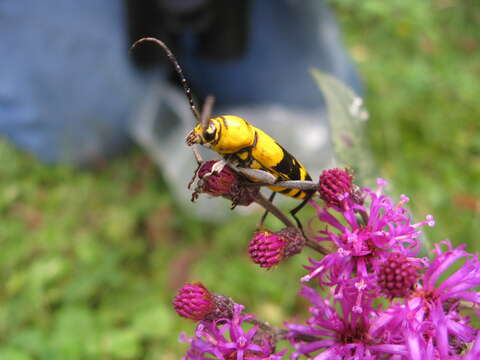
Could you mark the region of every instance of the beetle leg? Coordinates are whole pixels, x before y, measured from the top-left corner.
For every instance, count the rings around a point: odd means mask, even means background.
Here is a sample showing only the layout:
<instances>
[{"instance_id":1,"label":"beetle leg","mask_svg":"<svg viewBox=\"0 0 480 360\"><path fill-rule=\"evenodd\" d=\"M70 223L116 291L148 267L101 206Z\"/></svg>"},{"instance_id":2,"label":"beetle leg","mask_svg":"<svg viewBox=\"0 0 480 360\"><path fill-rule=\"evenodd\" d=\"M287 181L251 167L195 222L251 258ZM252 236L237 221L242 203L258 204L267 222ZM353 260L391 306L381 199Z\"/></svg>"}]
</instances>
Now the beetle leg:
<instances>
[{"instance_id":1,"label":"beetle leg","mask_svg":"<svg viewBox=\"0 0 480 360\"><path fill-rule=\"evenodd\" d=\"M221 172L226 165L227 165L228 161L224 159L217 161L212 167L211 171L207 174L204 176L209 176L213 174L217 174Z\"/></svg>"},{"instance_id":2,"label":"beetle leg","mask_svg":"<svg viewBox=\"0 0 480 360\"><path fill-rule=\"evenodd\" d=\"M299 205L290 211L290 213L295 220L297 224L297 225L304 235L305 236L304 232L303 227L300 221L296 215L308 202L311 199L315 192L311 192L311 193L307 195Z\"/></svg>"},{"instance_id":3,"label":"beetle leg","mask_svg":"<svg viewBox=\"0 0 480 360\"><path fill-rule=\"evenodd\" d=\"M195 158L198 165L201 165L204 161L201 156L196 147L193 147L191 148Z\"/></svg>"},{"instance_id":4,"label":"beetle leg","mask_svg":"<svg viewBox=\"0 0 480 360\"><path fill-rule=\"evenodd\" d=\"M258 141L258 135L256 131L255 130L254 140L251 146L249 147L248 152L248 161L250 166L254 158L253 157L253 150L256 146Z\"/></svg>"},{"instance_id":5,"label":"beetle leg","mask_svg":"<svg viewBox=\"0 0 480 360\"><path fill-rule=\"evenodd\" d=\"M204 177L208 177L212 175L220 173L227 164L229 164L229 162L227 160L223 159L222 160L218 160L215 164L214 163L210 171L204 175L202 176ZM200 166L202 164L199 164L199 168ZM198 169L197 170L198 172Z\"/></svg>"},{"instance_id":6,"label":"beetle leg","mask_svg":"<svg viewBox=\"0 0 480 360\"><path fill-rule=\"evenodd\" d=\"M318 184L310 180L303 180L305 181L297 180L288 180L284 181L280 181L275 184L278 186L293 189L298 189L304 191L316 191L318 187Z\"/></svg>"},{"instance_id":7,"label":"beetle leg","mask_svg":"<svg viewBox=\"0 0 480 360\"><path fill-rule=\"evenodd\" d=\"M187 188L190 189L197 177L199 169L204 161L201 156L197 149L194 147L192 147L192 151L195 157L197 163L197 167L194 172L194 174L192 178L188 184Z\"/></svg>"},{"instance_id":8,"label":"beetle leg","mask_svg":"<svg viewBox=\"0 0 480 360\"><path fill-rule=\"evenodd\" d=\"M263 227L264 222L269 212L270 211L266 210L265 211L262 216L258 225L257 226L258 230L261 230ZM274 197L275 199L276 192L273 192L273 190L268 200L271 203L273 203Z\"/></svg>"},{"instance_id":9,"label":"beetle leg","mask_svg":"<svg viewBox=\"0 0 480 360\"><path fill-rule=\"evenodd\" d=\"M258 182L264 184L273 184L277 181L277 177L274 175L266 171L258 169L254 169L242 167L235 167L235 168L238 172L254 182Z\"/></svg>"}]
</instances>

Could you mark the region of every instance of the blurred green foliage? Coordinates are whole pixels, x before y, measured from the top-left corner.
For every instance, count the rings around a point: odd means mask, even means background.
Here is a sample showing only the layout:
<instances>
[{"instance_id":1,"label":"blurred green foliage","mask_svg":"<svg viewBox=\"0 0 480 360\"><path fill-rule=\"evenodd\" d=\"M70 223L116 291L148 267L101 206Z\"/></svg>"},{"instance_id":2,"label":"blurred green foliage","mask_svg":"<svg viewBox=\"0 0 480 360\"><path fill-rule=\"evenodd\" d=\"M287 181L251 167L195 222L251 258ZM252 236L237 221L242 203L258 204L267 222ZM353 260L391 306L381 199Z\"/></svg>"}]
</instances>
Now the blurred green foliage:
<instances>
[{"instance_id":1,"label":"blurred green foliage","mask_svg":"<svg viewBox=\"0 0 480 360\"><path fill-rule=\"evenodd\" d=\"M24 360L29 359L177 359L186 347L176 341L179 331L192 332L193 324L177 318L169 306L175 291L185 280L201 280L216 292L227 294L247 305L247 310L277 325L306 305L295 296L305 254L272 271L261 271L247 261L245 246L259 216L236 216L228 224L217 226L200 222L177 209L161 176L150 161L138 151L126 158L116 160L93 171L76 171L66 167L47 167L0 141L0 282L0 359ZM410 196L415 215L435 214L438 225L428 233L434 242L448 237L457 243L471 241L471 251L480 249L476 236L480 228L480 146L479 127L480 103L476 97L480 92L480 3L473 1L440 0L432 1L402 0L330 0L345 34L345 39L365 82L367 105L371 115L368 131L374 154L385 177L394 182L397 190Z\"/></svg>"},{"instance_id":2,"label":"blurred green foliage","mask_svg":"<svg viewBox=\"0 0 480 360\"><path fill-rule=\"evenodd\" d=\"M192 329L192 323L177 318L170 305L176 289L187 280L202 280L207 286L252 305L251 309L264 314L272 322L280 325L283 311L291 312L296 305L294 296L301 271L301 259L289 263L283 269L293 276L286 278L282 272L264 272L248 263L244 242L251 237L258 215L234 218L229 224L219 227L201 223L183 214L177 209L154 165L143 155L137 152L124 159L117 160L92 172L76 171L67 167L47 167L16 151L5 142L0 142L0 159L8 159L1 166L0 207L1 216L0 237L0 282L0 359L176 359L183 346L176 343L180 331ZM285 293L280 288L292 288L293 292Z\"/></svg>"}]
</instances>

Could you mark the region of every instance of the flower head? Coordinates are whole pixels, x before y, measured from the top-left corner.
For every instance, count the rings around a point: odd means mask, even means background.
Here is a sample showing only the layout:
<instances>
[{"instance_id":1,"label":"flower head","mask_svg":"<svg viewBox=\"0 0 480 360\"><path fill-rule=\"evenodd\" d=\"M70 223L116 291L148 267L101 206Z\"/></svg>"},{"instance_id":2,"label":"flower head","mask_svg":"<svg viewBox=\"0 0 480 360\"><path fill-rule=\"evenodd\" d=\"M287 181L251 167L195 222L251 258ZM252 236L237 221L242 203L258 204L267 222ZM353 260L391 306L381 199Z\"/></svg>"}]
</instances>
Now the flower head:
<instances>
[{"instance_id":1,"label":"flower head","mask_svg":"<svg viewBox=\"0 0 480 360\"><path fill-rule=\"evenodd\" d=\"M426 304L433 304L437 299L444 302L450 300L464 300L480 306L480 293L474 290L475 286L480 286L480 263L478 255L471 254L464 250L467 245L462 245L454 249L449 241L444 241L440 243L445 246L447 250L443 250L439 244L435 244L434 252L435 256L425 273L421 281L422 286L417 291L415 295L421 296ZM454 264L460 260L464 261L463 265L456 271L446 279L439 283L440 276L450 268Z\"/></svg>"},{"instance_id":2,"label":"flower head","mask_svg":"<svg viewBox=\"0 0 480 360\"><path fill-rule=\"evenodd\" d=\"M285 324L289 331L288 338L295 349L294 358L304 355L317 360L336 359L382 359L391 354L406 355L407 351L405 346L397 344L395 340L402 336L391 321L391 317L375 312L364 303L365 312L353 312L351 305L341 300L339 302L341 310L337 310L327 299L323 299L314 289L304 286L300 293L307 297L312 304L309 310L312 316L306 321L306 325L290 323Z\"/></svg>"},{"instance_id":3,"label":"flower head","mask_svg":"<svg viewBox=\"0 0 480 360\"><path fill-rule=\"evenodd\" d=\"M434 250L435 256L420 280L415 291L408 301L408 306L415 311L416 320L428 325L427 330L422 333L422 339L430 339L436 344L436 349L441 359L456 355L461 352L475 339L478 331L472 328L469 318L459 310L463 303L480 307L480 293L474 289L480 285L480 262L477 255L470 254L464 250L465 245L453 248L450 242L441 243L447 247L444 251L437 243ZM459 261L463 261L462 266L443 281L439 281L440 276L448 271L450 267Z\"/></svg>"},{"instance_id":4,"label":"flower head","mask_svg":"<svg viewBox=\"0 0 480 360\"><path fill-rule=\"evenodd\" d=\"M344 279L357 278L368 278L372 276L377 276L381 269L381 265L387 261L392 251L406 257L411 257L418 253L420 246L418 239L420 233L418 228L426 224L433 225L433 219L429 215L424 222L412 224L409 214L404 205L409 199L405 196L401 196L401 202L395 203L387 196L381 193L386 183L383 179L378 179L378 188L374 191L367 188L363 189L369 201L364 205L347 198L344 209L332 208L339 214L335 217L330 208L321 207L312 200L311 204L316 208L318 219L331 227L319 231L320 236L313 238L320 242L330 242L337 247L337 251L326 256L320 260L310 259L311 265L305 267L311 272L301 280L308 281L313 278L318 278L321 285L332 286L339 285Z\"/></svg>"},{"instance_id":5,"label":"flower head","mask_svg":"<svg viewBox=\"0 0 480 360\"><path fill-rule=\"evenodd\" d=\"M305 238L299 229L294 227L288 227L276 232L272 232L268 230L263 230L256 233L250 242L248 248L250 256L253 262L265 268L270 268L278 264L283 259L294 255L300 253L305 243Z\"/></svg>"},{"instance_id":6,"label":"flower head","mask_svg":"<svg viewBox=\"0 0 480 360\"><path fill-rule=\"evenodd\" d=\"M472 359L473 354L479 353L478 339L479 331L472 328L471 320L465 313L468 307L460 311L462 304L472 304L478 306L480 302L480 293L476 292L473 288L480 285L480 264L477 257L464 251L462 245L454 250L449 242L443 242L447 247L446 252L437 244L435 248L435 257L430 263L424 259L426 271L417 283L414 289L402 303L393 303L385 313L385 322L392 324L404 337L399 339L406 347L409 360ZM447 271L452 264L460 260L464 261L463 266L458 270L441 282L438 281L441 274Z\"/></svg>"},{"instance_id":7,"label":"flower head","mask_svg":"<svg viewBox=\"0 0 480 360\"><path fill-rule=\"evenodd\" d=\"M217 197L220 196L232 200L233 206L240 205L247 206L253 202L259 192L259 187L250 187L242 185L242 180L238 174L231 168L227 164L216 170L215 165L220 163L215 160L211 160L202 163L197 170L194 179L198 177L197 185L192 196L192 201L196 200L200 193L205 193L211 196Z\"/></svg>"},{"instance_id":8,"label":"flower head","mask_svg":"<svg viewBox=\"0 0 480 360\"><path fill-rule=\"evenodd\" d=\"M198 324L193 338L189 338L184 335L180 338L181 342L190 342L190 348L183 360L200 360L214 358L226 360L234 359L239 360L269 359L276 360L281 358L285 351L275 354L275 334L265 330L261 330L258 325L250 327L249 331L244 329L254 317L253 315L242 315L244 307L235 303L232 319L221 319L211 322L202 321Z\"/></svg>"}]
</instances>

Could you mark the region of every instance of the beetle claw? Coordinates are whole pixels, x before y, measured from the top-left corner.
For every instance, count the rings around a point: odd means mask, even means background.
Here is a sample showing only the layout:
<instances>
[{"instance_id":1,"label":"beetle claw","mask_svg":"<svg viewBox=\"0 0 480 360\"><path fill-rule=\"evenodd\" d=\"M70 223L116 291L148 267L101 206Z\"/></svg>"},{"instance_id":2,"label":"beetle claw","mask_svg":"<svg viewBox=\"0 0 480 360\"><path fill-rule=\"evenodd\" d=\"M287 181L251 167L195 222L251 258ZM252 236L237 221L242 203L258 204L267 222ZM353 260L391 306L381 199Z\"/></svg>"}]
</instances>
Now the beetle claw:
<instances>
[{"instance_id":1,"label":"beetle claw","mask_svg":"<svg viewBox=\"0 0 480 360\"><path fill-rule=\"evenodd\" d=\"M226 165L228 163L224 160L220 160L213 165L211 170L211 174L217 174L221 172Z\"/></svg>"}]
</instances>

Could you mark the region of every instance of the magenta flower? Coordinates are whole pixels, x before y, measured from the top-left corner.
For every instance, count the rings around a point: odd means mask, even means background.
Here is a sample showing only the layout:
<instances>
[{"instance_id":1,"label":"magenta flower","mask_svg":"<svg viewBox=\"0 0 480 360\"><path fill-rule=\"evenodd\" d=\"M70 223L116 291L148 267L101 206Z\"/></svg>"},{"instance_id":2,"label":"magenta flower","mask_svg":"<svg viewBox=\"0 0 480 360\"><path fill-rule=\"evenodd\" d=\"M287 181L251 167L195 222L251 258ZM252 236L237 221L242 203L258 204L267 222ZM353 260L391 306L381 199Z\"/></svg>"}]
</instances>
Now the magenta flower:
<instances>
[{"instance_id":1,"label":"magenta flower","mask_svg":"<svg viewBox=\"0 0 480 360\"><path fill-rule=\"evenodd\" d=\"M445 241L441 243L447 246L446 252L436 243L434 252L435 256L419 283L416 290L408 301L408 305L415 313L415 319L424 324L428 325L427 330L422 333L423 339L429 339L433 342L440 358L457 355L463 351L477 336L478 330L473 329L470 324L470 319L460 312L461 304L471 304L476 307L480 306L480 293L473 288L480 286L480 262L477 256L464 251L465 245L453 249L450 242ZM464 261L461 267L443 281L439 281L440 276L449 269L452 265L460 260Z\"/></svg>"},{"instance_id":2,"label":"magenta flower","mask_svg":"<svg viewBox=\"0 0 480 360\"><path fill-rule=\"evenodd\" d=\"M275 335L265 330L260 329L258 325L252 326L247 332L244 328L248 322L255 318L253 315L242 315L243 305L235 304L232 319L219 319L213 322L201 321L197 326L194 337L190 338L182 334L179 341L190 343L190 348L183 360L200 360L213 358L223 360L280 360L286 351L282 351L275 354Z\"/></svg>"},{"instance_id":3,"label":"magenta flower","mask_svg":"<svg viewBox=\"0 0 480 360\"><path fill-rule=\"evenodd\" d=\"M305 267L311 272L300 280L305 282L317 277L321 285L330 286L336 286L344 280L358 277L365 278L378 274L381 264L385 262L392 251L407 257L415 256L418 252L420 247L418 239L420 227L427 224L433 226L434 222L430 214L424 222L412 224L407 210L404 205L409 199L402 195L399 203L395 203L387 196L381 193L386 183L383 179L377 179L378 187L375 192L367 188L361 190L369 197L368 205L363 205L348 198L343 209L328 207L322 207L312 201L311 203L316 209L318 219L331 227L318 231L321 235L313 238L318 242L330 242L336 247L336 251L319 260L310 259L311 265ZM331 210L338 212L341 219L337 219L331 212Z\"/></svg>"},{"instance_id":4,"label":"magenta flower","mask_svg":"<svg viewBox=\"0 0 480 360\"><path fill-rule=\"evenodd\" d=\"M465 356L463 360L475 360L480 359L480 331L477 330L477 335L475 341L472 345L470 349Z\"/></svg>"},{"instance_id":5,"label":"magenta flower","mask_svg":"<svg viewBox=\"0 0 480 360\"><path fill-rule=\"evenodd\" d=\"M406 356L387 358L394 360L467 360L480 359L477 357L480 353L480 332L476 329L477 339L473 344L469 344L456 336L449 335L447 342L443 342L437 335L445 333L445 328L437 328L440 322L434 322L424 317L424 312L419 308L411 308L409 300L404 304L398 303L394 304L382 314L383 320L378 322L382 327L382 331L389 331L388 329L396 328L396 333L395 340L399 345L403 345L406 350ZM371 329L376 333L380 329Z\"/></svg>"},{"instance_id":6,"label":"magenta flower","mask_svg":"<svg viewBox=\"0 0 480 360\"><path fill-rule=\"evenodd\" d=\"M403 337L393 320L396 318L388 314L376 313L368 303L361 306L365 311L359 312L355 311L351 304L339 300L341 311L337 310L327 299L323 299L314 289L304 286L300 293L305 296L312 302L313 306L309 309L312 315L307 321L305 325L289 323L285 324L289 331L288 337L295 350L292 358L297 358L303 355L316 360L339 359L357 359L361 360L374 359L390 359L392 355L407 356L407 347L397 340Z\"/></svg>"},{"instance_id":7,"label":"magenta flower","mask_svg":"<svg viewBox=\"0 0 480 360\"><path fill-rule=\"evenodd\" d=\"M310 202L324 226L309 240L299 228L289 227L277 232L265 230L255 234L247 246L251 259L262 267L271 268L286 258L300 252L305 245L315 248L312 241L329 242L325 248L333 250L319 260L311 258L305 268L310 272L301 279L303 283L316 278L321 287L320 292L304 285L299 293L311 302L309 318L303 323L285 322L286 330L279 330L256 320L253 315L242 314L244 307L234 303L229 297L210 293L201 283L187 284L181 289L174 302L175 310L182 316L198 321L194 337L181 336L181 341L191 344L183 360L281 360L287 351L276 352L275 346L278 340L288 340L294 349L290 359L331 360L480 360L480 333L469 316L480 314L480 256L465 252L465 245L453 248L449 241L435 245L433 259L418 258L420 228L426 225L433 226L435 222L430 214L423 222L413 223L405 204L410 200L403 194L397 204L382 192L387 182L379 178L377 189L359 189L353 184L351 174L346 170L333 169L323 172L318 187L323 203ZM210 194L234 199L235 192L243 187L231 168L217 174L211 172L212 162L199 169L199 189Z\"/></svg>"},{"instance_id":8,"label":"magenta flower","mask_svg":"<svg viewBox=\"0 0 480 360\"><path fill-rule=\"evenodd\" d=\"M467 245L461 245L454 249L449 241L444 241L440 243L447 246L447 250L444 252L439 244L435 244L434 252L435 256L424 275L421 282L422 286L417 290L417 294L422 296L426 304L430 304L438 300L445 302L449 300L464 300L480 306L480 293L474 290L475 287L480 286L480 262L477 255L471 254L463 250ZM441 283L437 284L440 276L453 264L462 259L465 261L461 267Z\"/></svg>"},{"instance_id":9,"label":"magenta flower","mask_svg":"<svg viewBox=\"0 0 480 360\"><path fill-rule=\"evenodd\" d=\"M460 307L465 304L472 304L477 307L480 302L480 293L476 292L473 288L480 285L480 264L478 257L463 251L464 245L452 250L450 242L444 242L448 249L444 253L439 245L435 246L435 257L429 265L424 259L427 270L417 284L415 289L404 303L394 303L383 314L383 324L389 324L389 328L396 328L403 337L398 340L407 347L408 360L471 359L476 359L473 354L478 354L480 348L478 337L479 331L471 327L470 318L460 312ZM439 277L453 264L460 260L464 260L463 266L442 282L438 281ZM472 344L477 336L476 342Z\"/></svg>"}]
</instances>

